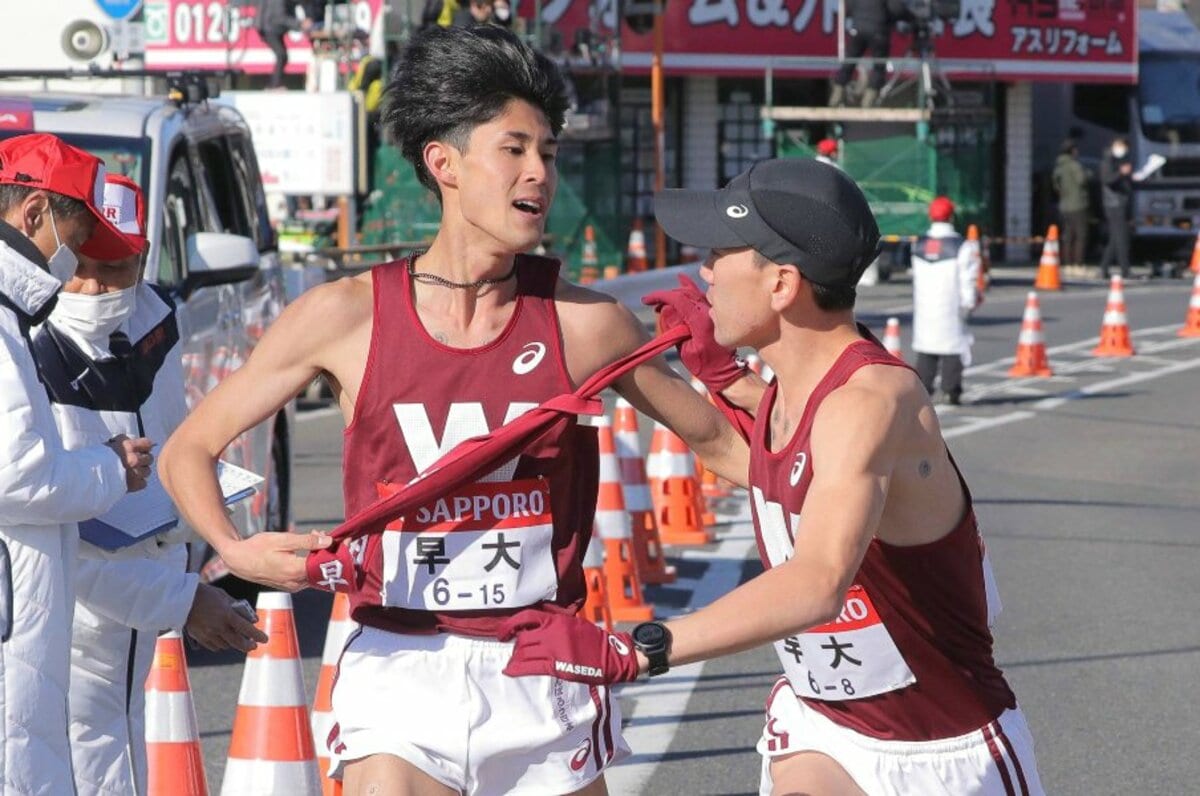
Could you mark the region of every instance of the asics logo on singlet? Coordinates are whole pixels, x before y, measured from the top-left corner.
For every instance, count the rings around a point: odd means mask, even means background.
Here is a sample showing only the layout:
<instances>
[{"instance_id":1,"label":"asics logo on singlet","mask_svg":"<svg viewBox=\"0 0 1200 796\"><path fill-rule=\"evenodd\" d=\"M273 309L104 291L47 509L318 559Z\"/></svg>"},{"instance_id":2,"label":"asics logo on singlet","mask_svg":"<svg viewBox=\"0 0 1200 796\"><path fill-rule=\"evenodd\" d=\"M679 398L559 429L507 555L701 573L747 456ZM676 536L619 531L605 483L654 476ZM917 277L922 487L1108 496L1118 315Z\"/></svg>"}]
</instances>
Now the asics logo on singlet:
<instances>
[{"instance_id":1,"label":"asics logo on singlet","mask_svg":"<svg viewBox=\"0 0 1200 796\"><path fill-rule=\"evenodd\" d=\"M603 672L600 668L586 665L557 660L554 660L555 672L567 674L583 675L583 676L599 678L603 676Z\"/></svg>"},{"instance_id":2,"label":"asics logo on singlet","mask_svg":"<svg viewBox=\"0 0 1200 796\"><path fill-rule=\"evenodd\" d=\"M807 461L807 452L798 453L789 475L789 482L791 486L795 487L800 480Z\"/></svg>"},{"instance_id":3,"label":"asics logo on singlet","mask_svg":"<svg viewBox=\"0 0 1200 796\"><path fill-rule=\"evenodd\" d=\"M619 638L613 635L609 635L608 638L609 643L617 653L623 656L630 654L630 648Z\"/></svg>"},{"instance_id":4,"label":"asics logo on singlet","mask_svg":"<svg viewBox=\"0 0 1200 796\"><path fill-rule=\"evenodd\" d=\"M539 365L546 353L546 345L540 342L531 342L523 346L521 354L517 356L512 365L512 371L518 375L524 375L530 372Z\"/></svg>"},{"instance_id":5,"label":"asics logo on singlet","mask_svg":"<svg viewBox=\"0 0 1200 796\"><path fill-rule=\"evenodd\" d=\"M730 218L739 219L746 217L750 211L743 205L732 205L727 207L725 212Z\"/></svg>"}]
</instances>

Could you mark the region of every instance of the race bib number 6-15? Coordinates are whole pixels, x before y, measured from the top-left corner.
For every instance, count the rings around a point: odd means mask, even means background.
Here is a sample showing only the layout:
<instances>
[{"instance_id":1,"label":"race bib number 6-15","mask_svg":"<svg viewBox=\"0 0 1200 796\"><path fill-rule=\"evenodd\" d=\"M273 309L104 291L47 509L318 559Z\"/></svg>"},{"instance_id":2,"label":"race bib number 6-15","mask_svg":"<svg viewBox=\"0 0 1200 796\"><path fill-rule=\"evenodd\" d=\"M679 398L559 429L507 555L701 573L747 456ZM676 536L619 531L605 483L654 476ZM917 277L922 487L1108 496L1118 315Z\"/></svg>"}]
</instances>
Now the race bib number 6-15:
<instances>
[{"instance_id":1,"label":"race bib number 6-15","mask_svg":"<svg viewBox=\"0 0 1200 796\"><path fill-rule=\"evenodd\" d=\"M422 507L386 527L382 538L383 572L383 605L426 611L458 611L517 608L556 598L557 576L552 546L553 528L548 484L543 478L476 483Z\"/></svg>"}]
</instances>

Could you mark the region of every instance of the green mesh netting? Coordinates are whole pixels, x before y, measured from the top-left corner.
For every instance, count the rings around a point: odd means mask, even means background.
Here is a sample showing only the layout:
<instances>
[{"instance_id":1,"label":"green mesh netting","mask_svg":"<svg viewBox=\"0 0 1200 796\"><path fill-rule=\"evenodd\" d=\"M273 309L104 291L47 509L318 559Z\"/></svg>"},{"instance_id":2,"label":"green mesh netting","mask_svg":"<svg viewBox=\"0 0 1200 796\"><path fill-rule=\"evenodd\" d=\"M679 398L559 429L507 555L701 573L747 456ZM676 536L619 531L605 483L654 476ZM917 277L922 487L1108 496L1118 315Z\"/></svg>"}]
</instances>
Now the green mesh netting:
<instances>
[{"instance_id":1,"label":"green mesh netting","mask_svg":"<svg viewBox=\"0 0 1200 796\"><path fill-rule=\"evenodd\" d=\"M922 234L928 226L927 204L937 195L949 196L956 205L956 222L961 228L974 222L985 232L991 186L990 162L987 130L964 131L949 129L937 133L923 141L914 136L899 136L860 141L842 141L840 164L859 184L871 205L883 234L904 236ZM780 132L776 149L780 157L816 157L815 147L800 136Z\"/></svg>"},{"instance_id":2,"label":"green mesh netting","mask_svg":"<svg viewBox=\"0 0 1200 796\"><path fill-rule=\"evenodd\" d=\"M598 269L601 274L607 266L623 266L625 245L618 210L619 192L616 149L610 142L579 144L563 143L558 158L559 184L547 225L548 253L564 261L568 278L579 280L586 226L593 226L597 248ZM377 192L364 211L360 229L362 243L367 245L394 244L399 241L417 245L431 241L437 231L441 210L434 196L420 184L412 168L392 146L382 146L375 155L375 187Z\"/></svg>"}]
</instances>

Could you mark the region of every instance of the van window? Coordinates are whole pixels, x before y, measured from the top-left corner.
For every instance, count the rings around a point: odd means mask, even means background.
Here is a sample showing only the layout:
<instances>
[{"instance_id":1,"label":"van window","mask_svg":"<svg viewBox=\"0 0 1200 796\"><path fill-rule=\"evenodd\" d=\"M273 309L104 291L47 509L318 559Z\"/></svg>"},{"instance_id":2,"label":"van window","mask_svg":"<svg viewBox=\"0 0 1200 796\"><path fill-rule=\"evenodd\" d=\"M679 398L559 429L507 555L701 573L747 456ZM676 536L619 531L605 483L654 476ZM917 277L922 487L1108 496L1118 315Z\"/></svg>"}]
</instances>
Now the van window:
<instances>
[{"instance_id":1,"label":"van window","mask_svg":"<svg viewBox=\"0 0 1200 796\"><path fill-rule=\"evenodd\" d=\"M173 287L182 281L186 269L185 256L187 235L203 230L199 207L196 201L196 184L185 148L181 146L172 153L168 174L164 205L163 233L159 245L157 282L165 287Z\"/></svg>"},{"instance_id":2,"label":"van window","mask_svg":"<svg viewBox=\"0 0 1200 796\"><path fill-rule=\"evenodd\" d=\"M222 137L197 143L196 148L206 189L216 215L212 221L219 227L218 231L253 237L253 231L247 219L244 194L240 187L231 162L231 157L227 143Z\"/></svg>"},{"instance_id":3,"label":"van window","mask_svg":"<svg viewBox=\"0 0 1200 796\"><path fill-rule=\"evenodd\" d=\"M233 167L248 215L252 236L261 252L275 248L274 232L269 218L266 199L252 144L248 136L238 134L230 135L229 142Z\"/></svg>"},{"instance_id":4,"label":"van window","mask_svg":"<svg viewBox=\"0 0 1200 796\"><path fill-rule=\"evenodd\" d=\"M1073 113L1077 118L1106 128L1115 132L1128 133L1130 121L1127 92L1116 89L1110 85L1079 84L1074 87L1073 98Z\"/></svg>"}]
</instances>

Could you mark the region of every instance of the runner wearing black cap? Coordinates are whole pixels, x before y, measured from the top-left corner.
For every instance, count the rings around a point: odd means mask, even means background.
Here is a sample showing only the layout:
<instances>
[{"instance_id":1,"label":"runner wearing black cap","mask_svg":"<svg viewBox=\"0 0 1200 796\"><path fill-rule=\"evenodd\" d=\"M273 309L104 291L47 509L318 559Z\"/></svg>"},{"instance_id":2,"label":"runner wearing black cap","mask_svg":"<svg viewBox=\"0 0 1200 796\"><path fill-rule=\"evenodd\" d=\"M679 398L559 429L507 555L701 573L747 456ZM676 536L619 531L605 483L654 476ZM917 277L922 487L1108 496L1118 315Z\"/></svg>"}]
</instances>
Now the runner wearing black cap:
<instances>
[{"instance_id":1,"label":"runner wearing black cap","mask_svg":"<svg viewBox=\"0 0 1200 796\"><path fill-rule=\"evenodd\" d=\"M687 324L693 335L687 366L732 356L733 347L753 347L777 376L753 409L749 482L760 553L767 571L700 611L629 634L610 634L576 617L516 615L504 630L518 640L507 673L517 676L555 671L561 678L613 683L773 641L784 671L768 697L765 728L759 742L763 793L1041 793L1030 732L1006 680L993 662L990 624L1000 608L969 492L944 442L928 395L914 372L887 352L853 316L857 280L875 255L880 233L858 185L837 169L811 160L773 160L757 164L718 192L667 191L656 197L656 214L668 234L687 244L713 249L702 269L707 296L691 283L646 299L659 308L663 325Z\"/></svg>"}]
</instances>

